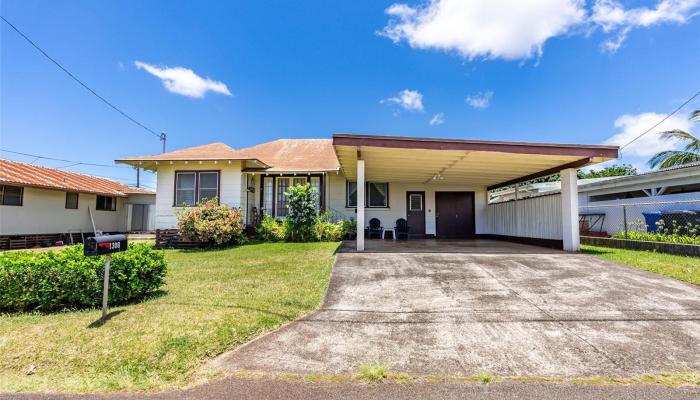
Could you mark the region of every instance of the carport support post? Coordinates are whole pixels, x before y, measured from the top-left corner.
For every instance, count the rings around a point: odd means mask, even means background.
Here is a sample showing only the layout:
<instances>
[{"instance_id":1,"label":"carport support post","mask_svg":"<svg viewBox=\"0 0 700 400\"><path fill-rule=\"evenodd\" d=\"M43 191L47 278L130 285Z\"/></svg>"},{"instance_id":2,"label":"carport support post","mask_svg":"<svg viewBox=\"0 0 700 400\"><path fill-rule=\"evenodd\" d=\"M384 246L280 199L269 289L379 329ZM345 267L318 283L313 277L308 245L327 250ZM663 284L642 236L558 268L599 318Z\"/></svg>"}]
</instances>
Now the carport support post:
<instances>
[{"instance_id":1,"label":"carport support post","mask_svg":"<svg viewBox=\"0 0 700 400\"><path fill-rule=\"evenodd\" d=\"M562 225L563 243L563 250L574 252L579 250L580 242L578 220L578 201L577 178L577 171L574 167L569 169L565 169L560 172L561 178Z\"/></svg>"},{"instance_id":2,"label":"carport support post","mask_svg":"<svg viewBox=\"0 0 700 400\"><path fill-rule=\"evenodd\" d=\"M364 231L365 221L364 223L365 215L364 213L365 209L365 160L357 159L357 187L356 191L357 195L357 216L356 239L357 251L364 251Z\"/></svg>"}]
</instances>

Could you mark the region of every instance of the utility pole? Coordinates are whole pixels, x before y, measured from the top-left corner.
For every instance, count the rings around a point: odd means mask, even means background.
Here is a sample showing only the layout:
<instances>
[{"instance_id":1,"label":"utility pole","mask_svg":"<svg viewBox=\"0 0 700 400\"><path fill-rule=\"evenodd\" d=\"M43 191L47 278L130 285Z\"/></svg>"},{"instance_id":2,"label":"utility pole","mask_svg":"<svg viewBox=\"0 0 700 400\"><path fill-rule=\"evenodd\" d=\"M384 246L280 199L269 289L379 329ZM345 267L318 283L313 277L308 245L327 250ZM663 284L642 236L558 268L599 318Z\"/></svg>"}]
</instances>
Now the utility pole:
<instances>
[{"instance_id":1,"label":"utility pole","mask_svg":"<svg viewBox=\"0 0 700 400\"><path fill-rule=\"evenodd\" d=\"M162 152L164 153L166 149L166 143L167 135L165 130L163 130L160 135L160 139L162 142Z\"/></svg>"},{"instance_id":2,"label":"utility pole","mask_svg":"<svg viewBox=\"0 0 700 400\"><path fill-rule=\"evenodd\" d=\"M136 187L139 188L140 188L140 167L136 167Z\"/></svg>"}]
</instances>

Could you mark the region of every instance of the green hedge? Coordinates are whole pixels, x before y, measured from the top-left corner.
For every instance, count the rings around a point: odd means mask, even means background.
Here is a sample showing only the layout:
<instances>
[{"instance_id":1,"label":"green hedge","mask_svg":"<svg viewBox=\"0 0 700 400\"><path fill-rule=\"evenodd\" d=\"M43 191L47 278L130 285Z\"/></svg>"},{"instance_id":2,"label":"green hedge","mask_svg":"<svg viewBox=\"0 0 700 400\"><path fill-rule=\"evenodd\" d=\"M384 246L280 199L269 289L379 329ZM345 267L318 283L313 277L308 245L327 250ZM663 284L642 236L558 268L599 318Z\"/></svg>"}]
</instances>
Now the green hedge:
<instances>
[{"instance_id":1,"label":"green hedge","mask_svg":"<svg viewBox=\"0 0 700 400\"><path fill-rule=\"evenodd\" d=\"M70 308L81 308L101 305L104 262L104 257L84 257L82 244L56 252L8 252L0 253L0 311L24 311L35 310L46 311ZM155 250L148 244L129 245L128 251L112 254L110 270L110 283L109 298L110 304L117 304L140 298L156 290L163 285L167 267L163 253Z\"/></svg>"}]
</instances>

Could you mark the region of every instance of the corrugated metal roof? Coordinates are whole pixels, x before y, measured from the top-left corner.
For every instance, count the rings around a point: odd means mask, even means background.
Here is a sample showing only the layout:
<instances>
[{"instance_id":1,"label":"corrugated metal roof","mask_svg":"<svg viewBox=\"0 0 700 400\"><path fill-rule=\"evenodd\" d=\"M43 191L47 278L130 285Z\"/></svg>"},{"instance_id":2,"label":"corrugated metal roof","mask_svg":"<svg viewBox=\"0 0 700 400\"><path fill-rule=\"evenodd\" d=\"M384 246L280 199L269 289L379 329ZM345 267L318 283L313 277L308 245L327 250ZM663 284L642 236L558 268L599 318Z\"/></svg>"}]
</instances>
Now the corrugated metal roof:
<instances>
[{"instance_id":1,"label":"corrugated metal roof","mask_svg":"<svg viewBox=\"0 0 700 400\"><path fill-rule=\"evenodd\" d=\"M131 187L112 180L35 165L8 160L0 159L0 183L12 185L44 188L48 189L124 197L130 194L153 194L153 192L139 188Z\"/></svg>"}]
</instances>

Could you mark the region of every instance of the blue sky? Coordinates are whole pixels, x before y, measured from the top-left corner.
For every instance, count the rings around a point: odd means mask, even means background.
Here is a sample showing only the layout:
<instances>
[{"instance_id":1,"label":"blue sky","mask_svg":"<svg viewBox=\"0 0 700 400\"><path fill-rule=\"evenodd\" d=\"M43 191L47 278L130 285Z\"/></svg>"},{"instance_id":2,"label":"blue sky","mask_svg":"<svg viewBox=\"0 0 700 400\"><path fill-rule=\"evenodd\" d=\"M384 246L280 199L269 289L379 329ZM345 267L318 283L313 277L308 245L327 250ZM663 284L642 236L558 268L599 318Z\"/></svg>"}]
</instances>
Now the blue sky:
<instances>
[{"instance_id":1,"label":"blue sky","mask_svg":"<svg viewBox=\"0 0 700 400\"><path fill-rule=\"evenodd\" d=\"M121 2L1 0L0 13L95 90L154 131L167 130L169 150L218 141L240 148L279 138L329 137L334 132L592 144L624 141L645 130L700 89L700 0L625 1L527 0L516 3L499 0L413 2L308 0L301 2L279 1L242 2L126 1ZM70 160L111 164L117 157L159 153L160 141L101 103L42 56L5 24L1 22L0 101L0 148ZM673 143L660 143L653 132L623 154L623 160L642 167L650 152ZM116 178L134 184L135 174L131 169L75 166L69 170ZM660 128L699 129L686 121L689 110L700 107L699 97ZM0 152L1 157L59 167L68 164ZM153 175L147 174L143 183L153 186Z\"/></svg>"}]
</instances>

